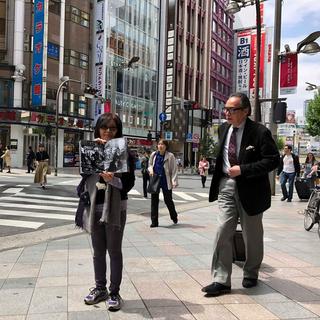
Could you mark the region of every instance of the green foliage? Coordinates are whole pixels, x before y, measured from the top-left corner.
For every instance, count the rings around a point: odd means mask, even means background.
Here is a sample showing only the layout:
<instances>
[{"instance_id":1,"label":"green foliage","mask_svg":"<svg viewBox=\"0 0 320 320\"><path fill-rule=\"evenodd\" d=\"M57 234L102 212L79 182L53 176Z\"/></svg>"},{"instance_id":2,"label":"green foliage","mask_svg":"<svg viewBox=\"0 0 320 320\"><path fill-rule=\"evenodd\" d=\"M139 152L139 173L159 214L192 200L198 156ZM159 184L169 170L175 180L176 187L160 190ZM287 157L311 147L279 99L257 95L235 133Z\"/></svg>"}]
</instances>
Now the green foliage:
<instances>
[{"instance_id":1,"label":"green foliage","mask_svg":"<svg viewBox=\"0 0 320 320\"><path fill-rule=\"evenodd\" d=\"M201 139L200 144L200 154L208 158L211 158L216 156L217 152L217 144L214 140L212 136L208 135L207 131L206 133L205 131L204 137Z\"/></svg>"},{"instance_id":2,"label":"green foliage","mask_svg":"<svg viewBox=\"0 0 320 320\"><path fill-rule=\"evenodd\" d=\"M309 102L309 103L306 116L306 121L307 125L306 128L308 133L312 136L320 136L320 97L319 93L316 93L313 100Z\"/></svg>"},{"instance_id":3,"label":"green foliage","mask_svg":"<svg viewBox=\"0 0 320 320\"><path fill-rule=\"evenodd\" d=\"M284 140L280 137L277 137L276 142L275 140L278 150L280 150L278 151L283 150L285 144Z\"/></svg>"}]
</instances>

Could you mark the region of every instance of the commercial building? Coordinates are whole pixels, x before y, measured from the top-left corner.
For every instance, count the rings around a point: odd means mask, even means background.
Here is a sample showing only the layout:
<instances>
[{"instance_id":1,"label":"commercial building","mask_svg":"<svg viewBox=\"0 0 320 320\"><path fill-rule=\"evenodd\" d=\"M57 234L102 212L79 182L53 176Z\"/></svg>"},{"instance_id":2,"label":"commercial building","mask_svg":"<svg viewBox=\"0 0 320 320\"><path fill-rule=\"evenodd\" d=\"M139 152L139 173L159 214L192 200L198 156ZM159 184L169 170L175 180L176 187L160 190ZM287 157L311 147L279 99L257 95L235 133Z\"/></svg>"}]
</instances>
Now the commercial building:
<instances>
[{"instance_id":1,"label":"commercial building","mask_svg":"<svg viewBox=\"0 0 320 320\"><path fill-rule=\"evenodd\" d=\"M3 144L11 145L13 166L20 167L25 164L25 156L29 145L36 149L40 141L44 143L50 155L50 162L54 165L55 145L55 126L59 125L58 144L58 165L76 165L79 140L89 136L92 117L88 102L84 96L80 86L70 82L60 97L58 118L56 122L56 91L62 76L67 75L72 79L89 81L90 29L90 0L65 0L31 0L27 1L21 0L12 1L8 0L0 0L0 51L0 86L5 89L0 91L0 124L1 140Z\"/></svg>"},{"instance_id":2,"label":"commercial building","mask_svg":"<svg viewBox=\"0 0 320 320\"><path fill-rule=\"evenodd\" d=\"M199 157L199 144L207 129L208 120L217 115L217 111L220 105L225 102L231 90L232 82L233 35L232 30L233 19L225 14L225 0L183 0L177 1L169 0L166 9L167 22L164 36L166 63L164 67L164 101L162 111L166 113L168 119L161 125L164 136L172 139L171 147L177 156L184 157L184 165L195 165Z\"/></svg>"},{"instance_id":3,"label":"commercial building","mask_svg":"<svg viewBox=\"0 0 320 320\"><path fill-rule=\"evenodd\" d=\"M124 134L128 136L130 145L136 148L150 146L147 136L149 131L156 132L159 79L159 58L160 0L127 1L123 0L80 0L0 0L0 142L12 147L13 166L22 167L25 163L25 156L30 144L35 150L40 142L44 142L50 155L51 164L55 166L56 138L58 139L58 167L78 165L78 144L80 139L91 138L95 118L101 113L110 110L119 114L124 126ZM84 93L84 85L92 83L98 90L99 99L87 99ZM70 79L57 99L57 88L66 75ZM127 69L128 63L133 56L139 61ZM55 133L56 125L59 129L57 138ZM56 118L56 104L59 110Z\"/></svg>"}]
</instances>

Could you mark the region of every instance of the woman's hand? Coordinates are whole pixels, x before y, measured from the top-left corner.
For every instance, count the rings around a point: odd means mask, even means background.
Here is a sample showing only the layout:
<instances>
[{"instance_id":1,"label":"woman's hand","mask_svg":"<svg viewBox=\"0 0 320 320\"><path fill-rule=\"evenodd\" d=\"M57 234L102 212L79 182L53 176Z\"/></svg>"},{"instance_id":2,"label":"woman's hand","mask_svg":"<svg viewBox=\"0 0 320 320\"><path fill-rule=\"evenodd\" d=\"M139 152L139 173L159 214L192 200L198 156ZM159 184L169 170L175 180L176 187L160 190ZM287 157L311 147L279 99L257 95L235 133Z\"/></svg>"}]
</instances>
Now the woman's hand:
<instances>
[{"instance_id":1,"label":"woman's hand","mask_svg":"<svg viewBox=\"0 0 320 320\"><path fill-rule=\"evenodd\" d=\"M112 180L114 176L114 173L112 172L105 172L105 171L99 174L99 176L100 176L105 180L103 181L108 182Z\"/></svg>"},{"instance_id":2,"label":"woman's hand","mask_svg":"<svg viewBox=\"0 0 320 320\"><path fill-rule=\"evenodd\" d=\"M103 139L99 138L97 138L93 140L99 144L105 144L107 141Z\"/></svg>"}]
</instances>

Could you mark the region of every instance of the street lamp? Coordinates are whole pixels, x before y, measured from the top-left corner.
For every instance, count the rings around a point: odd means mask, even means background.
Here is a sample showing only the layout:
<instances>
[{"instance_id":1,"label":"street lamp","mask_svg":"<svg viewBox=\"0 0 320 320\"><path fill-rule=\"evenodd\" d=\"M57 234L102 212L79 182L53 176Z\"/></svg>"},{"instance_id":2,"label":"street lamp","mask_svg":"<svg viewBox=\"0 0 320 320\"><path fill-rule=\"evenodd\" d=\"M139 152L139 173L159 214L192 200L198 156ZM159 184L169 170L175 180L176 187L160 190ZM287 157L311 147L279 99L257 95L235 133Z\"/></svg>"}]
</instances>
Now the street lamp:
<instances>
[{"instance_id":1,"label":"street lamp","mask_svg":"<svg viewBox=\"0 0 320 320\"><path fill-rule=\"evenodd\" d=\"M64 88L65 84L69 82L72 82L81 84L81 86L84 86L85 90L84 94L86 98L94 98L97 91L97 90L93 88L91 84L86 83L83 81L68 78L70 77L68 76L64 76L60 78L60 83L57 90L56 97L56 106L55 127L55 133L56 137L55 144L55 175L56 177L58 174L58 139L59 111L60 91ZM101 97L98 98L102 99Z\"/></svg>"},{"instance_id":2,"label":"street lamp","mask_svg":"<svg viewBox=\"0 0 320 320\"><path fill-rule=\"evenodd\" d=\"M307 91L320 90L320 86L318 86L314 84L307 82L305 83L308 85L305 90Z\"/></svg>"},{"instance_id":3,"label":"street lamp","mask_svg":"<svg viewBox=\"0 0 320 320\"><path fill-rule=\"evenodd\" d=\"M123 70L127 68L128 70L134 68L134 64L138 62L140 59L140 57L138 56L133 56L129 61L128 63L122 62L117 64L113 64L112 67L112 76L111 95L111 108L112 112L116 112L115 103L116 98L116 94L117 72L115 71L122 70Z\"/></svg>"},{"instance_id":4,"label":"street lamp","mask_svg":"<svg viewBox=\"0 0 320 320\"><path fill-rule=\"evenodd\" d=\"M256 12L256 28L257 32L256 41L256 51L255 72L254 96L254 121L261 121L261 111L259 97L260 72L260 62L261 40L261 20L260 3L265 0L230 0L226 8L226 12L230 14L234 14L240 11L244 7L255 4Z\"/></svg>"}]
</instances>

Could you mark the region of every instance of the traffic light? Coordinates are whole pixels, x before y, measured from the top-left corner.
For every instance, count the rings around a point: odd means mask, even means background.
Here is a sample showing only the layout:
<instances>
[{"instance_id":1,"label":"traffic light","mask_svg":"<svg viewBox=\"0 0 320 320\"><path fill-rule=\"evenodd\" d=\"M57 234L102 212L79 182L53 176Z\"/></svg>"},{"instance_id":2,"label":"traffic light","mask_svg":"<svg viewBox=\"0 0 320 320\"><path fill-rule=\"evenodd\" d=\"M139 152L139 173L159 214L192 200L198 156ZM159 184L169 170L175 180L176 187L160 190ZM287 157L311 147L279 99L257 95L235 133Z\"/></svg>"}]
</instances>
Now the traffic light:
<instances>
[{"instance_id":1,"label":"traffic light","mask_svg":"<svg viewBox=\"0 0 320 320\"><path fill-rule=\"evenodd\" d=\"M91 85L86 85L84 90L84 94L86 98L92 99L92 98L96 97L96 93L97 95L98 90Z\"/></svg>"},{"instance_id":2,"label":"traffic light","mask_svg":"<svg viewBox=\"0 0 320 320\"><path fill-rule=\"evenodd\" d=\"M147 139L148 141L152 141L152 134L149 130L149 133L147 135Z\"/></svg>"}]
</instances>

